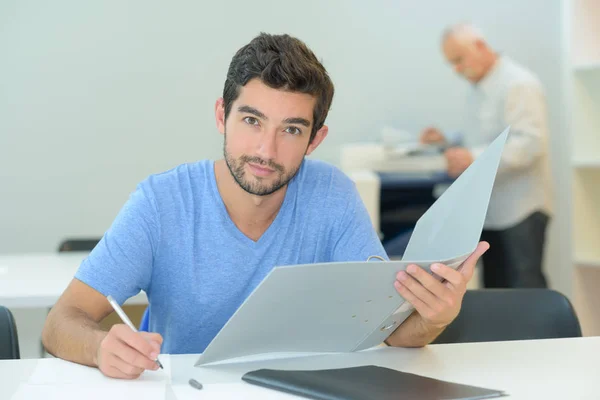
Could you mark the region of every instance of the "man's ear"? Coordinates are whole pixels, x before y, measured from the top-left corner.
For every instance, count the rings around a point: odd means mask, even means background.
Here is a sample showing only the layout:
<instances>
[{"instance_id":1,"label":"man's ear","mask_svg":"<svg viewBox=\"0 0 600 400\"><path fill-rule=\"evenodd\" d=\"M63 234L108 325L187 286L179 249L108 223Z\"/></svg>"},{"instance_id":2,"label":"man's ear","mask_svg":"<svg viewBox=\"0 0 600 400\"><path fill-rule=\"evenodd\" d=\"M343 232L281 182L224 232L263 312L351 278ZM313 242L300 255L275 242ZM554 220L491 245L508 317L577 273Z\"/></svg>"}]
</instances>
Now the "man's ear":
<instances>
[{"instance_id":1,"label":"man's ear","mask_svg":"<svg viewBox=\"0 0 600 400\"><path fill-rule=\"evenodd\" d=\"M326 125L322 125L324 126L316 132L315 136L312 141L309 145L306 152L306 155L310 155L322 142L324 140L328 133L328 128Z\"/></svg>"},{"instance_id":2,"label":"man's ear","mask_svg":"<svg viewBox=\"0 0 600 400\"><path fill-rule=\"evenodd\" d=\"M226 133L225 132L225 108L224 99L222 98L218 98L215 104L215 118L218 131L222 134Z\"/></svg>"}]
</instances>

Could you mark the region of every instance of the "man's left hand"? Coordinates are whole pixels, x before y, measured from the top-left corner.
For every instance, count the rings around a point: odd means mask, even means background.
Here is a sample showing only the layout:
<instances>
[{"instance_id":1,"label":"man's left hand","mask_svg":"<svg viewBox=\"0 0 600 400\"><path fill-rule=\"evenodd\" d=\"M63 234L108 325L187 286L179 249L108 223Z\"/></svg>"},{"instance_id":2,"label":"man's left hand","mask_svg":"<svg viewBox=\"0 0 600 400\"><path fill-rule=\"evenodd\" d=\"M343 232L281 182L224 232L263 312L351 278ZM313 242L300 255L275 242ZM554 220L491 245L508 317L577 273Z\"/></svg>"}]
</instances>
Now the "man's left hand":
<instances>
[{"instance_id":1,"label":"man's left hand","mask_svg":"<svg viewBox=\"0 0 600 400\"><path fill-rule=\"evenodd\" d=\"M426 325L435 328L444 328L454 320L459 312L468 281L472 278L476 264L480 257L488 250L489 246L488 242L480 242L475 250L460 267L457 271L443 264L434 264L430 267L436 277L416 265L409 265L406 271L399 272L394 283L397 291L403 298L414 306L419 316ZM444 281L438 279L443 277Z\"/></svg>"},{"instance_id":2,"label":"man's left hand","mask_svg":"<svg viewBox=\"0 0 600 400\"><path fill-rule=\"evenodd\" d=\"M468 149L461 147L455 147L445 150L445 156L447 161L448 175L453 178L455 178L459 176L471 165L474 160L472 153Z\"/></svg>"}]
</instances>

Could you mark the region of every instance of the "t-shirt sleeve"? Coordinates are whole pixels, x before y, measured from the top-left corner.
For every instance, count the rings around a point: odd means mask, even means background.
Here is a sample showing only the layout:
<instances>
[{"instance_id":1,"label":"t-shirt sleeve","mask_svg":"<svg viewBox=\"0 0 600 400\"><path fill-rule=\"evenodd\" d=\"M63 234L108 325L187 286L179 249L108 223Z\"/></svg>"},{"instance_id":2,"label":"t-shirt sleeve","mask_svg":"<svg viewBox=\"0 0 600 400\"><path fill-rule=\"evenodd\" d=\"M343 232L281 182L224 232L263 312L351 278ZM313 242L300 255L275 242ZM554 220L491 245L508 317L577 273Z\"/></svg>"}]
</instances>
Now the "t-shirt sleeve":
<instances>
[{"instance_id":1,"label":"t-shirt sleeve","mask_svg":"<svg viewBox=\"0 0 600 400\"><path fill-rule=\"evenodd\" d=\"M333 248L332 261L365 261L371 256L379 256L389 261L389 258L383 247L381 242L374 228L367 210L354 185L352 185L352 190L349 190L347 206L338 225L339 228L334 238L335 244Z\"/></svg>"},{"instance_id":2,"label":"t-shirt sleeve","mask_svg":"<svg viewBox=\"0 0 600 400\"><path fill-rule=\"evenodd\" d=\"M160 238L160 231L158 215L151 189L142 182L130 196L101 240L79 267L75 278L85 283L106 296L111 295L120 304L129 298L137 294L142 290L147 291L151 280L153 263Z\"/></svg>"}]
</instances>

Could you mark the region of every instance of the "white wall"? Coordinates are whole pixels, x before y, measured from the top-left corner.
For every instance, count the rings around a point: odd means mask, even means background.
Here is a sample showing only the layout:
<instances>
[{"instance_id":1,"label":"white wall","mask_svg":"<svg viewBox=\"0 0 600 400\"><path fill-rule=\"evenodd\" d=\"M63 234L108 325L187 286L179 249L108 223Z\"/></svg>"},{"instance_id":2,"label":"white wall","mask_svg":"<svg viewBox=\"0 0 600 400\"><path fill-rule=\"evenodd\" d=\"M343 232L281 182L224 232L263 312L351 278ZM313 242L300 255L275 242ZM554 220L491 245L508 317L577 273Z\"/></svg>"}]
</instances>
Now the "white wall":
<instances>
[{"instance_id":1,"label":"white wall","mask_svg":"<svg viewBox=\"0 0 600 400\"><path fill-rule=\"evenodd\" d=\"M458 128L467 84L455 76L439 53L439 36L445 24L470 19L483 29L492 45L534 70L546 86L551 115L553 167L556 179L567 183L567 155L558 152L565 147L567 131L564 98L564 54L560 0L493 0L351 1L232 1L214 2L184 1L57 1L5 0L0 3L0 253L54 251L63 236L102 235L137 182L149 174L201 158L219 158L223 139L216 131L213 118L213 102L220 95L228 64L234 52L260 31L275 33L287 32L303 39L322 59L336 85L336 95L329 119L330 135L314 156L337 163L339 144L377 136L384 123L415 131L431 123L450 129ZM568 243L567 216L565 211L568 199L559 197L551 235L550 268L553 286L569 292L568 257L557 247Z\"/></svg>"}]
</instances>

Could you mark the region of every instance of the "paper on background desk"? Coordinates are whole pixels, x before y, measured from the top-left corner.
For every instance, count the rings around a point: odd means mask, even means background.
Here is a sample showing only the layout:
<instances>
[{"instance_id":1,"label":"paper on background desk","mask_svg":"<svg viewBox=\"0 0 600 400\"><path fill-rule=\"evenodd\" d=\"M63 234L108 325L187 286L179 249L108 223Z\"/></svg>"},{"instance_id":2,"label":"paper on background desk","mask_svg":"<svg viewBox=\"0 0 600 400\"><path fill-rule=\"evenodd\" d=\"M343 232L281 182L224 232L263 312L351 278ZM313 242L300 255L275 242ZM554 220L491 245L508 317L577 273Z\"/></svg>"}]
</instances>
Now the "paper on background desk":
<instances>
[{"instance_id":1,"label":"paper on background desk","mask_svg":"<svg viewBox=\"0 0 600 400\"><path fill-rule=\"evenodd\" d=\"M341 353L365 350L381 344L413 311L392 286L397 273L411 264L417 264L428 270L431 264L440 262L458 268L475 249L479 241L502 153L508 136L508 127L437 200L418 221L407 247L403 260L384 262L338 262L285 266L276 266L243 303L211 342L196 362L196 366L227 362L243 357L262 354L269 356L284 353Z\"/></svg>"}]
</instances>

